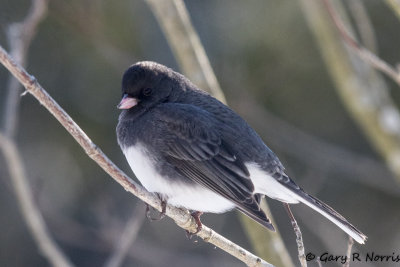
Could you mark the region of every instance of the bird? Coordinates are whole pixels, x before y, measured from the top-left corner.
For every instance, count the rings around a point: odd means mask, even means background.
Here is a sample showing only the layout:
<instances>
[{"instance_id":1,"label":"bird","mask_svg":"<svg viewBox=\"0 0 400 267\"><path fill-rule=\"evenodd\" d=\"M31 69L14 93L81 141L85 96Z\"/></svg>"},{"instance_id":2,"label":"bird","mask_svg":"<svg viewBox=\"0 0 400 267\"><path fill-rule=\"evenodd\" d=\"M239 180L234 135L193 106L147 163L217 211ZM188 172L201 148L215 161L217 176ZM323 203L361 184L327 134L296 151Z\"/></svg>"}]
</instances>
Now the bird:
<instances>
[{"instance_id":1,"label":"bird","mask_svg":"<svg viewBox=\"0 0 400 267\"><path fill-rule=\"evenodd\" d=\"M122 76L122 98L117 108L121 110L116 129L118 143L133 172L142 185L150 192L156 193L162 201L165 213L165 203L192 211L198 225L197 231L201 229L200 214L205 213L223 213L233 209L238 210L268 229L275 230L270 220L260 206L260 200L265 196L289 204L302 203L324 216L359 243L363 245L367 237L331 207L307 193L287 175L281 162L255 131L233 110L195 85L183 75L161 64L150 61L141 61L130 66Z\"/></svg>"}]
</instances>

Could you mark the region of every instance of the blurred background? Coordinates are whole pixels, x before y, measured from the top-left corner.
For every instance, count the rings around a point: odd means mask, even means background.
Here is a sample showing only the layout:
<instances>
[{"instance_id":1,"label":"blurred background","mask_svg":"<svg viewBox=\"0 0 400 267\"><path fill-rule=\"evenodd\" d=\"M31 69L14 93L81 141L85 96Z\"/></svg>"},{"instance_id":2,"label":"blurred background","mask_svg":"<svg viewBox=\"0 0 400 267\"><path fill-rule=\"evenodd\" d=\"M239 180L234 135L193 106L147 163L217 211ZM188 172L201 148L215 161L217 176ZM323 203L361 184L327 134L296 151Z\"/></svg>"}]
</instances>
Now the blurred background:
<instances>
[{"instance_id":1,"label":"blurred background","mask_svg":"<svg viewBox=\"0 0 400 267\"><path fill-rule=\"evenodd\" d=\"M383 154L349 108L321 53L321 48L307 18L312 10L306 10L305 1L280 0L234 1L204 1L186 0L185 4L229 105L249 122L281 160L290 175L307 191L330 205L369 237L364 246L356 244L352 250L363 255L373 252L385 255L400 255L400 198L399 177L387 163ZM244 266L241 262L197 238L187 239L184 231L167 218L156 222L145 220L145 205L128 193L92 161L58 123L30 94L21 98L19 122L15 137L22 155L34 199L42 212L52 237L76 266L103 266L113 252L126 226L134 219L139 230L121 266ZM152 60L182 72L151 9L144 0L98 1L67 1L53 0L48 2L48 12L39 26L27 54L27 69L109 157L129 175L133 175L116 141L115 129L119 112L115 107L120 99L120 84L122 73L129 65L142 60ZM0 157L0 266L49 266L28 231L18 205L3 156ZM338 228L318 214L302 205L294 205L292 209L302 230L306 253L344 255L347 247L347 236ZM360 0L370 20L375 52L393 66L399 62L400 22L386 1ZM205 214L202 218L204 223L234 242L254 252L254 245L244 229L236 211L220 215ZM31 5L29 0L0 0L0 44L9 51L6 35L7 25L24 19ZM295 266L299 266L295 236L287 215L281 203L268 199L272 214ZM396 105L400 104L400 87L384 75L377 74L384 87L378 89ZM0 118L3 120L9 73L0 67ZM399 266L390 262L353 263L349 266ZM343 5L346 13L352 15L358 13L350 3ZM357 24L356 16L350 16L350 23ZM339 266L340 263L330 263L325 266ZM318 266L314 261L308 266Z\"/></svg>"}]
</instances>

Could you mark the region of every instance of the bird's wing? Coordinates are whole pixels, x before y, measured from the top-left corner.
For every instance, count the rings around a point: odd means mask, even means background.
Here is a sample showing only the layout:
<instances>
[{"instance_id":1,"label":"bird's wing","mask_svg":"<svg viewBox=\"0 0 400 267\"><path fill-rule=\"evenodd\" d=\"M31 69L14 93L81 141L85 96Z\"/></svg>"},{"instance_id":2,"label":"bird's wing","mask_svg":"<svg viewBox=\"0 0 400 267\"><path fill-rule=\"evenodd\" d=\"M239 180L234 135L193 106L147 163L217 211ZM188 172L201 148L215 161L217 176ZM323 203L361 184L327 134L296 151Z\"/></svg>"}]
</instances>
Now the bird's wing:
<instances>
[{"instance_id":1,"label":"bird's wing","mask_svg":"<svg viewBox=\"0 0 400 267\"><path fill-rule=\"evenodd\" d=\"M224 137L224 129L219 121L214 118L210 113L192 105L171 103L161 105L156 111L158 113L156 125L159 130L163 133L163 137L157 146L164 157L179 173L197 183L211 190L233 202L237 207L241 211L269 229L273 230L273 226L265 214L260 208L257 200L254 194L254 186L249 176L249 172L244 163L235 152L232 147Z\"/></svg>"}]
</instances>

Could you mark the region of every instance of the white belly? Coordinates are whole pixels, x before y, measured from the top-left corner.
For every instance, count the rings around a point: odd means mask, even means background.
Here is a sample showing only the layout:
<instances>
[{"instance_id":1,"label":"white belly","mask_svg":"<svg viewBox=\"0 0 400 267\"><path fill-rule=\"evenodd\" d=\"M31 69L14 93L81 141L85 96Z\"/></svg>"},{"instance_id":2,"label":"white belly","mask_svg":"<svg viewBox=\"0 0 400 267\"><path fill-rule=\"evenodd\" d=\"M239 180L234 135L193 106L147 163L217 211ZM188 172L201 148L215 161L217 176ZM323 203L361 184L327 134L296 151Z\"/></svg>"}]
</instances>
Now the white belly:
<instances>
[{"instance_id":1,"label":"white belly","mask_svg":"<svg viewBox=\"0 0 400 267\"><path fill-rule=\"evenodd\" d=\"M145 148L141 144L137 144L134 146L123 148L123 152L129 164L135 175L144 187L150 192L158 192L166 198L168 203L174 206L183 207L192 210L204 212L221 213L234 208L234 204L228 200L222 197L210 190L200 185L190 185L177 181L175 182L161 176L154 166L154 161L149 157Z\"/></svg>"}]
</instances>

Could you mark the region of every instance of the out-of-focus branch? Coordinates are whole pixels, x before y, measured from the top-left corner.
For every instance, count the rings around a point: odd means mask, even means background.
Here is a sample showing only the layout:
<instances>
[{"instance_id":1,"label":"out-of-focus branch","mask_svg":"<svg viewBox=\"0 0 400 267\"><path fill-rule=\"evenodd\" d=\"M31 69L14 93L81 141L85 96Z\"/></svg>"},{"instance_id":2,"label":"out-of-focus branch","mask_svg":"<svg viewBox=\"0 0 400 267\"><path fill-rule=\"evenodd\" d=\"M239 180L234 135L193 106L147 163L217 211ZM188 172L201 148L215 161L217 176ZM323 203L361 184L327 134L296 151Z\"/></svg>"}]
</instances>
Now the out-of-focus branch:
<instances>
[{"instance_id":1,"label":"out-of-focus branch","mask_svg":"<svg viewBox=\"0 0 400 267\"><path fill-rule=\"evenodd\" d=\"M370 51L364 47L359 44L348 32L344 23L339 16L333 5L331 4L330 0L324 0L325 5L328 11L328 12L337 28L344 41L353 49L359 57L369 64L374 68L384 73L396 82L400 87L400 72L386 62Z\"/></svg>"},{"instance_id":2,"label":"out-of-focus branch","mask_svg":"<svg viewBox=\"0 0 400 267\"><path fill-rule=\"evenodd\" d=\"M336 29L333 26L326 18L329 14L326 7L323 2L316 0L303 0L301 1L306 18L315 36L324 60L343 102L348 109L350 113L369 139L378 152L382 155L390 169L396 174L396 178L400 181L400 115L397 108L391 99L387 88L382 78L365 61L360 59L359 54L355 55L349 52L338 37ZM341 36L346 39L345 43L351 43L352 51L364 51L362 55L368 55L375 58L371 53L364 53L366 50L360 47L354 40L344 29L341 22L336 21L336 25L341 28ZM340 1L336 1L334 5L339 5ZM380 61L371 60L376 63ZM328 6L333 9L332 5Z\"/></svg>"},{"instance_id":3,"label":"out-of-focus branch","mask_svg":"<svg viewBox=\"0 0 400 267\"><path fill-rule=\"evenodd\" d=\"M34 203L34 199L28 184L24 167L22 164L22 159L15 144L11 139L0 133L0 148L3 153L9 173L12 178L11 180L24 218L33 237L38 245L40 250L46 258L53 266L62 267L66 267L73 266L69 260L64 255L60 249L50 236L40 211Z\"/></svg>"},{"instance_id":4,"label":"out-of-focus branch","mask_svg":"<svg viewBox=\"0 0 400 267\"><path fill-rule=\"evenodd\" d=\"M47 0L34 0L26 17L22 22L16 23L12 23L7 29L7 38L10 48L10 54L17 62L23 66L26 64L26 53L33 37L36 33L37 26L47 13ZM15 78L11 75L10 75L7 88L8 88L5 106L4 115L3 128L6 136L14 136L17 123L18 115L21 86Z\"/></svg>"},{"instance_id":5,"label":"out-of-focus branch","mask_svg":"<svg viewBox=\"0 0 400 267\"><path fill-rule=\"evenodd\" d=\"M284 206L286 210L291 221L292 226L296 236L296 240L298 251L298 257L302 267L307 267L307 263L305 254L305 250L303 240L301 231L293 214L288 203L283 203Z\"/></svg>"},{"instance_id":6,"label":"out-of-focus branch","mask_svg":"<svg viewBox=\"0 0 400 267\"><path fill-rule=\"evenodd\" d=\"M159 199L155 195L150 193L132 180L115 165L90 139L76 123L72 119L39 84L34 77L30 75L8 55L6 51L0 46L0 62L24 85L25 89L37 99L60 123L74 138L84 150L86 154L108 173L111 177L128 191L155 208L161 211L161 204ZM205 241L210 243L222 249L243 262L249 266L272 266L271 264L254 255L207 227L204 225L201 231L196 234ZM166 211L166 215L173 219L177 225L191 232L195 232L198 227L194 219L187 210L181 209L168 205Z\"/></svg>"},{"instance_id":7,"label":"out-of-focus branch","mask_svg":"<svg viewBox=\"0 0 400 267\"><path fill-rule=\"evenodd\" d=\"M80 33L80 36L93 46L93 47L102 57L106 59L106 62L119 72L121 71L121 66L129 66L134 60L132 54L125 51L114 43L112 39L108 38L104 33L104 19L101 11L103 2L99 1L92 1L90 5L84 5L80 2L62 1L52 1L52 9L53 17L67 28L75 32Z\"/></svg>"},{"instance_id":8,"label":"out-of-focus branch","mask_svg":"<svg viewBox=\"0 0 400 267\"><path fill-rule=\"evenodd\" d=\"M53 266L62 267L74 266L65 255L52 238L43 219L42 215L34 200L33 195L30 189L24 165L23 160L13 139L17 126L20 97L20 93L22 87L12 74L10 74L7 89L7 94L3 119L3 133L0 133L0 148L4 156L15 194L17 200L23 217L28 227L28 229L43 255ZM47 11L47 0L34 0L26 17L22 22L10 24L7 30L7 38L11 51L12 56L22 65L26 65L26 55L32 39L36 33L37 26L45 16Z\"/></svg>"},{"instance_id":9,"label":"out-of-focus branch","mask_svg":"<svg viewBox=\"0 0 400 267\"><path fill-rule=\"evenodd\" d=\"M252 220L245 216L239 216L242 224L255 251L257 255L263 255L263 257L268 258L270 262L275 264L277 266L284 266L286 267L295 266L290 256L282 239L281 235L279 231L275 232L267 231L258 224ZM261 208L268 214L270 214L270 210L264 198L261 203ZM271 218L270 218L273 224L276 225L275 221Z\"/></svg>"},{"instance_id":10,"label":"out-of-focus branch","mask_svg":"<svg viewBox=\"0 0 400 267\"><path fill-rule=\"evenodd\" d=\"M201 88L209 92L222 102L226 104L226 100L223 92L220 87L201 42L192 24L187 10L182 0L146 0L153 13L158 21L183 72L196 84ZM251 230L248 234L254 248L262 257L270 259L271 254L273 254L275 264L279 266L294 266L288 258L288 253L280 236L259 227L254 227L254 223L247 219L241 219L241 223L243 224L246 231ZM275 241L277 243L269 246L270 251L266 251L266 243L271 244ZM253 238L255 236L261 236L265 238L264 240ZM238 216L245 216L242 213Z\"/></svg>"},{"instance_id":11,"label":"out-of-focus branch","mask_svg":"<svg viewBox=\"0 0 400 267\"><path fill-rule=\"evenodd\" d=\"M391 7L399 19L400 19L400 0L387 0L385 1L389 7Z\"/></svg>"},{"instance_id":12,"label":"out-of-focus branch","mask_svg":"<svg viewBox=\"0 0 400 267\"><path fill-rule=\"evenodd\" d=\"M120 238L115 242L115 248L112 254L103 266L107 267L116 267L121 266L130 248L135 240L140 229L146 217L138 211L143 209L143 204L139 202L132 213L131 217L126 224L125 228L121 234Z\"/></svg>"},{"instance_id":13,"label":"out-of-focus branch","mask_svg":"<svg viewBox=\"0 0 400 267\"><path fill-rule=\"evenodd\" d=\"M196 32L193 27L187 10L183 1L181 0L146 0L153 13L158 21L181 68L185 75L189 77L195 84L204 90L212 93L214 97L220 100L221 102L226 103L225 97L216 78L204 49Z\"/></svg>"},{"instance_id":14,"label":"out-of-focus branch","mask_svg":"<svg viewBox=\"0 0 400 267\"><path fill-rule=\"evenodd\" d=\"M348 5L353 16L358 31L360 35L361 43L367 47L371 51L376 54L377 50L377 45L376 36L374 31L373 26L366 9L363 0L351 0L353 1L348 1Z\"/></svg>"},{"instance_id":15,"label":"out-of-focus branch","mask_svg":"<svg viewBox=\"0 0 400 267\"><path fill-rule=\"evenodd\" d=\"M235 104L248 121L256 128L261 135L268 136L268 143L277 148L282 152L292 156L310 167L319 171L324 174L331 173L338 174L354 181L395 196L400 195L400 190L396 185L395 180L391 180L394 176L392 172L383 164L370 157L356 153L338 145L329 143L317 137L307 133L270 113L254 99L247 95L242 91L235 92L236 97L240 102ZM246 97L246 101L240 101L244 97ZM385 177L381 179L376 179L376 177Z\"/></svg>"}]
</instances>

